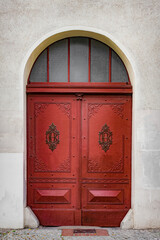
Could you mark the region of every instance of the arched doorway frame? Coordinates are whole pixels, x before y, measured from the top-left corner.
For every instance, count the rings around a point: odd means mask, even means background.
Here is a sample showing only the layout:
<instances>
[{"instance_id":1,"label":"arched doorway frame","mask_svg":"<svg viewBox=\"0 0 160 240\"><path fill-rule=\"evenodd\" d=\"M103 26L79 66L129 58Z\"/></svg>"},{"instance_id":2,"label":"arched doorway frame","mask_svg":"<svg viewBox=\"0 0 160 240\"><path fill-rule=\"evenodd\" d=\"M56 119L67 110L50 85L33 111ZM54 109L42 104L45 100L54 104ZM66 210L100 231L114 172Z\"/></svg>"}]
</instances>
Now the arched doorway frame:
<instances>
[{"instance_id":1,"label":"arched doorway frame","mask_svg":"<svg viewBox=\"0 0 160 240\"><path fill-rule=\"evenodd\" d=\"M24 132L23 130L24 136L23 141L24 163L24 173L23 171L24 177L24 207L26 207L26 174L27 170L26 163L26 130L26 88L28 77L34 62L40 53L51 44L61 39L70 37L79 36L93 38L100 41L104 43L110 47L119 55L123 62L128 72L133 89L133 93L134 91L135 75L133 69L134 64L132 58L126 50L124 46L115 39L115 37L104 31L98 29L86 27L76 27L65 27L49 33L45 35L40 39L36 42L32 46L25 57L21 67L20 78L23 78L23 82L21 81L23 85L23 109L24 115L23 126ZM131 208L134 209L134 180L135 182L134 174L135 176L134 169L134 127L135 123L134 119L135 115L134 111L135 99L135 94L133 94L132 103L132 164L131 162L132 168L132 183L131 189L132 187L131 196ZM133 215L130 210L127 215L129 214L129 217L126 216L126 221L130 221L130 217L133 226Z\"/></svg>"}]
</instances>

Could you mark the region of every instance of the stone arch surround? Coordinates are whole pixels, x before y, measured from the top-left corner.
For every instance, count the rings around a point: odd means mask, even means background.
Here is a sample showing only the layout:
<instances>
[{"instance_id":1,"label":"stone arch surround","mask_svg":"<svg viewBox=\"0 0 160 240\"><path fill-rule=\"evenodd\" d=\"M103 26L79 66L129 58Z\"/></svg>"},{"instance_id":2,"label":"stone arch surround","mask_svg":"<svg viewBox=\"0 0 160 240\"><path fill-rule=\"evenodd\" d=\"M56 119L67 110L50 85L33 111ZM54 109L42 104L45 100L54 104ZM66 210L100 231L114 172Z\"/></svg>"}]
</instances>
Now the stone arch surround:
<instances>
[{"instance_id":1,"label":"stone arch surround","mask_svg":"<svg viewBox=\"0 0 160 240\"><path fill-rule=\"evenodd\" d=\"M24 87L24 97L23 95L24 103L24 135L26 136L26 95L25 91L28 78L29 74L34 63L39 54L47 47L53 43L64 38L77 36L88 37L93 38L100 41L104 43L113 49L120 57L124 63L129 75L132 86L134 91L134 77L135 75L133 69L133 62L131 58L124 48L121 44L117 42L115 38L106 32L102 31L98 29L83 27L75 27L73 28L67 27L62 29L58 29L57 31L51 32L45 35L35 43L29 51L24 59L21 70L21 75L23 79ZM131 207L130 211L128 212L121 224L121 228L133 228L133 210L134 202L133 204L134 196L134 182L133 176L132 178ZM28 222L32 223L33 221L33 226L36 226L36 222L38 225L38 221L32 211L27 206L24 212L24 218L28 220L26 224L24 219L24 226L25 224L28 226ZM24 174L26 176L27 169L26 168L26 151L27 153L26 144L26 137L24 139L24 157L25 161ZM134 133L132 133L132 159L131 157L132 165L132 176L134 175L134 169L133 165L134 161L133 149L134 137ZM134 96L133 94L132 103L132 124L134 124L134 110L133 112L134 106ZM26 203L26 191L25 193L24 199ZM25 189L26 187L26 180L25 182ZM30 212L30 214L27 213ZM29 226L32 227L32 225Z\"/></svg>"}]
</instances>

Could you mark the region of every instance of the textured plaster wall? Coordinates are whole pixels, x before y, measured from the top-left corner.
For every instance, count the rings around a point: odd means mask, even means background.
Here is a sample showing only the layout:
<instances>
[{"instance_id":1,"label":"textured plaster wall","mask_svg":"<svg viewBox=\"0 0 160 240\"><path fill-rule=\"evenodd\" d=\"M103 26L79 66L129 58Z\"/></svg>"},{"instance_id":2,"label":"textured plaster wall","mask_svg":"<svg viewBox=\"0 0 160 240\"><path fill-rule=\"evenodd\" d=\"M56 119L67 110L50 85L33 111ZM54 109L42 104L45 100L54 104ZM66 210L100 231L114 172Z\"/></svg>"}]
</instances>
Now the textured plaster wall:
<instances>
[{"instance_id":1,"label":"textured plaster wall","mask_svg":"<svg viewBox=\"0 0 160 240\"><path fill-rule=\"evenodd\" d=\"M97 29L111 36L116 41L117 45L121 46L131 63L134 71L134 78L131 77L134 92L133 97L133 146L132 151L133 155L132 160L132 205L134 216L134 228L160 227L160 114L160 103L159 99L160 93L160 43L159 39L160 33L160 0L154 0L58 0L24 0L0 0L0 67L0 117L1 121L0 128L0 227L8 227L19 228L23 227L24 210L26 197L25 190L25 153L26 149L25 140L25 93L23 76L24 64L27 55L39 39L51 32L67 27L71 29L76 27L92 29Z\"/></svg>"}]
</instances>

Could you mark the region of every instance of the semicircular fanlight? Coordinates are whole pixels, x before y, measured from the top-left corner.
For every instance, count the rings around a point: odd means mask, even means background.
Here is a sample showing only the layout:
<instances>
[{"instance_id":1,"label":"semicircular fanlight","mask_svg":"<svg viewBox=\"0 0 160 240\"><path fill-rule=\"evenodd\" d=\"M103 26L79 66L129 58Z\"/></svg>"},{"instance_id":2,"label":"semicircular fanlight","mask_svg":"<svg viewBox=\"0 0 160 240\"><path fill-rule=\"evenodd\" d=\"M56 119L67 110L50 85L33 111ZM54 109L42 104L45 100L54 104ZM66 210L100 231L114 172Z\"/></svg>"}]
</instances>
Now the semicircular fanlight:
<instances>
[{"instance_id":1,"label":"semicircular fanlight","mask_svg":"<svg viewBox=\"0 0 160 240\"><path fill-rule=\"evenodd\" d=\"M99 41L85 37L70 37L72 38L63 39L56 42L52 44L41 53L35 62L31 71L29 79L29 83L47 82L58 83L70 83L84 83L88 82L93 83L128 83L129 79L128 74L124 65L120 58L110 47Z\"/></svg>"}]
</instances>

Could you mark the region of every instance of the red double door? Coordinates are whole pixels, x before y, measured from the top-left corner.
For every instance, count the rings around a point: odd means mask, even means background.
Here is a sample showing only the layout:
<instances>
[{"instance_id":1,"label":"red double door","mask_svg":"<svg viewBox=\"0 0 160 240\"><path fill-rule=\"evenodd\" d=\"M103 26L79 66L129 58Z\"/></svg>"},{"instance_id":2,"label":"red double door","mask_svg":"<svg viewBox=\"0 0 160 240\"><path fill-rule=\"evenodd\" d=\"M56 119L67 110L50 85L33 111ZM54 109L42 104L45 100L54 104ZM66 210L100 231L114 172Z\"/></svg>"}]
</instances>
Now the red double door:
<instances>
[{"instance_id":1,"label":"red double door","mask_svg":"<svg viewBox=\"0 0 160 240\"><path fill-rule=\"evenodd\" d=\"M34 212L42 225L50 226L69 225L78 225L119 226L126 213L130 209L131 199L131 96L127 95L92 95L70 94L66 95L46 94L43 95L29 94L28 99L28 191L28 204Z\"/></svg>"}]
</instances>

